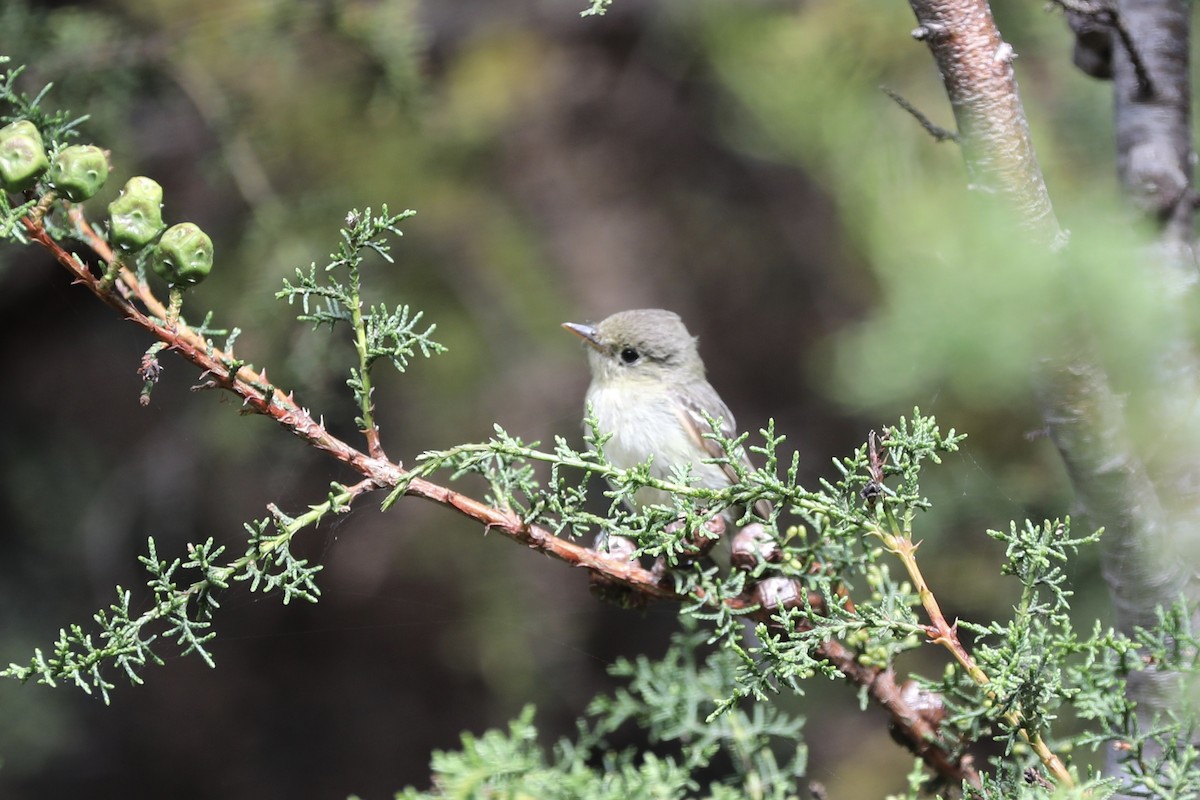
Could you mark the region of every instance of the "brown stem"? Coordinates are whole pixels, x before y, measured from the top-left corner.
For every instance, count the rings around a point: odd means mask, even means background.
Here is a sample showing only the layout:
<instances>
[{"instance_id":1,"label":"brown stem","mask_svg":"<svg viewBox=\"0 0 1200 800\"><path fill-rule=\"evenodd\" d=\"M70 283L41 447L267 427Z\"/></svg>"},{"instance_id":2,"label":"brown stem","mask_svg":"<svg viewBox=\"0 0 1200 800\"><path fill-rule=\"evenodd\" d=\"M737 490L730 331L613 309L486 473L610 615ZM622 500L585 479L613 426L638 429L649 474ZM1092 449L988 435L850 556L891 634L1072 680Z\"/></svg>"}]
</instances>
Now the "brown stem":
<instances>
[{"instance_id":1,"label":"brown stem","mask_svg":"<svg viewBox=\"0 0 1200 800\"><path fill-rule=\"evenodd\" d=\"M935 596L925 580L915 557L917 546L910 537L879 529L875 532L883 541L886 548L900 558L918 592L919 597L931 623L925 630L930 641L946 648L966 671L970 677L994 699L994 694L985 688L992 683L987 674L978 665L957 636L957 625L948 623ZM1062 786L1071 787L1075 785L1074 779L1061 760L1049 747L1038 732L1029 730L1019 712L1014 710L1004 713L1005 721L1016 729L1037 755L1043 764Z\"/></svg>"}]
</instances>

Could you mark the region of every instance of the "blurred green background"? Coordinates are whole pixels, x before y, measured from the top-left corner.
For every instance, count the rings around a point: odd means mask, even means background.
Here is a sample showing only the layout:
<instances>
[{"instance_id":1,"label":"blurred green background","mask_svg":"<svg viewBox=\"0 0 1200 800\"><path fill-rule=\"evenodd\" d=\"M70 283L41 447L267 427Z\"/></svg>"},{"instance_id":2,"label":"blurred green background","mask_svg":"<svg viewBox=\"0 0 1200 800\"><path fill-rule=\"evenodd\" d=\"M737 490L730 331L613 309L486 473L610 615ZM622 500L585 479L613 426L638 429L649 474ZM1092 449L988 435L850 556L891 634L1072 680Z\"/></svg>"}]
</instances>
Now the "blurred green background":
<instances>
[{"instance_id":1,"label":"blurred green background","mask_svg":"<svg viewBox=\"0 0 1200 800\"><path fill-rule=\"evenodd\" d=\"M1019 55L1016 65L1042 166L1076 247L1059 273L970 200L957 147L934 141L878 88L886 83L942 125L953 124L936 72L905 2L619 1L605 18L580 19L583 0L369 0L43 3L9 0L0 7L0 51L27 65L26 91L53 80L51 102L91 116L82 138L110 149L116 172L89 208L97 218L129 175L147 174L164 185L167 222L194 220L214 237L219 261L209 281L189 294L184 313L217 308L215 323L243 328L236 349L349 440L357 442L345 376L352 350L342 336L311 332L272 296L284 278L334 249L339 225L350 207L416 208L391 263L368 271L370 298L423 308L450 352L398 376L378 371L379 421L392 459L488 436L494 421L530 441L577 435L587 371L578 343L557 326L635 307L670 307L699 335L711 380L748 430L774 418L800 456L805 483L830 474L830 462L917 405L970 436L963 451L930 474L921 555L946 614L982 620L1007 610L1015 592L996 572L1000 551L983 533L1012 519L1068 514L1071 495L1032 398L1030 365L1048 341L1070 339L1087 319L1117 377L1133 382L1154 327L1151 300L1130 289L1124 256L1138 239L1133 215L1116 204L1108 87L1073 70L1065 21L1036 1L997 4L998 24ZM532 701L547 742L570 731L591 696L612 686L604 669L618 654L661 653L674 623L673 607L627 612L594 602L583 575L491 534L444 509L409 499L383 515L369 499L335 524L305 535L296 549L323 564L321 603L286 606L235 587L223 596L213 671L189 657L147 671L145 687L119 687L110 709L74 690L0 684L0 797L383 797L407 784L427 786L430 750L457 746L459 732L500 725ZM0 352L8 378L0 399L0 662L19 661L112 599L114 585L141 586L137 560L151 534L166 557L209 535L237 547L243 525L271 502L292 511L323 498L329 482L353 477L262 418L241 418L232 398L189 391L196 371L169 356L149 409L138 406L138 359L150 342L78 288L39 249L0 248ZM837 799L879 797L902 786L909 759L847 686L818 682L806 700L814 777ZM1074 564L1082 623L1107 611L1093 555ZM899 667L941 671L942 654L924 652Z\"/></svg>"}]
</instances>

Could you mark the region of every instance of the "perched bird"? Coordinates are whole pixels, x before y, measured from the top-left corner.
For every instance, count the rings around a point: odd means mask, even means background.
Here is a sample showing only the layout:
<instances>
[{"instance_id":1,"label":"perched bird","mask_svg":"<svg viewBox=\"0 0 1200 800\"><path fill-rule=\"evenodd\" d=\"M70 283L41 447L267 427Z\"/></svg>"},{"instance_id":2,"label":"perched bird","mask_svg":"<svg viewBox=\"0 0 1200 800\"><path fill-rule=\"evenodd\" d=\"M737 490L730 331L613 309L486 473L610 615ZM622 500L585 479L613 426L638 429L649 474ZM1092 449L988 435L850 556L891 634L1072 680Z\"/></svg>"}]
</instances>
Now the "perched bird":
<instances>
[{"instance_id":1,"label":"perched bird","mask_svg":"<svg viewBox=\"0 0 1200 800\"><path fill-rule=\"evenodd\" d=\"M734 416L707 380L695 337L690 335L678 314L658 308L617 312L595 325L564 323L563 327L585 340L592 379L586 396L598 423L599 433L611 434L604 451L612 465L627 469L650 461L651 476L670 480L673 468L690 466L695 485L712 489L726 488L739 480L733 467L704 461L726 455L718 443L702 435L713 432L704 413L720 424L719 433L730 439L736 435ZM644 486L632 497L634 506L672 503L668 492ZM767 519L772 506L761 500L754 507L758 515ZM739 457L749 467L751 462L743 451Z\"/></svg>"}]
</instances>

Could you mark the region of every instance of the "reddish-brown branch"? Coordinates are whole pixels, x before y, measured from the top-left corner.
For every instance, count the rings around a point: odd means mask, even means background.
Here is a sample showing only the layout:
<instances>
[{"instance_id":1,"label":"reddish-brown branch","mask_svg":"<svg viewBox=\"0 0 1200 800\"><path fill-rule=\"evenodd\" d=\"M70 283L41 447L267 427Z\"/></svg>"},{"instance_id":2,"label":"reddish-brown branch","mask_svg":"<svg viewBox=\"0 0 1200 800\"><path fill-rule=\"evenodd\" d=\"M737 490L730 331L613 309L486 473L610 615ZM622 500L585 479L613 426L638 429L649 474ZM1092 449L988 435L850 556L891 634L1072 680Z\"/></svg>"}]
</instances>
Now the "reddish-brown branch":
<instances>
[{"instance_id":1,"label":"reddish-brown branch","mask_svg":"<svg viewBox=\"0 0 1200 800\"><path fill-rule=\"evenodd\" d=\"M122 267L115 287L109 291L82 261L66 251L48 234L38 218L28 217L22 221L31 240L46 248L62 266L106 304L202 370L200 388L222 388L238 396L247 410L271 417L289 431L365 476L355 489L395 487L407 479L405 493L446 506L530 548L629 587L647 600L705 600L701 591L686 597L636 561L599 552L560 538L544 527L522 521L518 516L409 473L400 466L364 453L330 434L310 413L268 382L266 376L241 365L183 323L167 324L167 309L131 271ZM834 640L818 646L817 653L838 668L853 683L865 687L872 698L889 713L896 737L946 780L979 782L968 757L955 757L938 736L937 729L897 688L892 671L860 664L855 653ZM93 250L109 264L114 257L108 243L93 230L78 208L71 208L70 217ZM758 605L750 595L724 601L730 608L742 610ZM770 611L760 607L751 612L754 618L774 626ZM824 605L820 595L809 594L809 605L819 611Z\"/></svg>"},{"instance_id":2,"label":"reddish-brown branch","mask_svg":"<svg viewBox=\"0 0 1200 800\"><path fill-rule=\"evenodd\" d=\"M649 598L680 600L682 596L660 582L657 576L634 561L611 556L560 538L541 526L522 522L518 516L421 478L412 478L404 493L451 507L466 516L483 524L486 530L497 530L509 538L573 565L602 573L607 577L633 588Z\"/></svg>"},{"instance_id":3,"label":"reddish-brown branch","mask_svg":"<svg viewBox=\"0 0 1200 800\"><path fill-rule=\"evenodd\" d=\"M928 705L938 707L939 711L924 714L897 684L894 670L862 665L853 652L839 642L831 640L820 647L818 653L835 665L854 684L867 687L868 694L890 715L893 734L912 752L919 757L938 774L959 784L964 781L976 786L980 785L980 779L969 755L953 755L938 735L938 723L944 712L940 710L940 701Z\"/></svg>"},{"instance_id":4,"label":"reddish-brown branch","mask_svg":"<svg viewBox=\"0 0 1200 800\"><path fill-rule=\"evenodd\" d=\"M223 388L241 397L245 408L272 418L313 446L334 456L365 476L395 483L395 467L385 462L379 462L330 434L289 396L270 385L264 373L256 373L244 365L233 371L229 366L238 364L231 355L211 346L188 325L166 325L167 309L128 269L122 269L119 281L130 293L103 290L100 281L85 264L66 251L34 219L26 218L22 221L30 238L51 252L59 263L71 272L76 282L84 285L101 300L183 357L203 370L201 388ZM112 253L107 244L96 237L98 255L111 261ZM95 235L85 221L81 229L90 241ZM135 300L149 310L149 315L137 307Z\"/></svg>"},{"instance_id":5,"label":"reddish-brown branch","mask_svg":"<svg viewBox=\"0 0 1200 800\"><path fill-rule=\"evenodd\" d=\"M592 570L635 590L645 597L662 600L704 599L702 594L686 597L663 584L654 573L635 562L613 557L559 538L540 526L525 524L515 515L419 478L413 478L405 493L452 507L461 513L530 547L574 565ZM925 715L897 686L893 670L861 664L856 653L833 639L818 646L817 654L831 663L852 683L866 688L868 695L889 714L893 733L900 742L946 780L980 785L980 779L969 756L953 754L938 733L937 722ZM760 606L749 615L754 619L777 628L771 610ZM757 604L751 596L744 596L725 601L733 609L748 609ZM809 593L808 604L819 613L825 603L819 594Z\"/></svg>"}]
</instances>

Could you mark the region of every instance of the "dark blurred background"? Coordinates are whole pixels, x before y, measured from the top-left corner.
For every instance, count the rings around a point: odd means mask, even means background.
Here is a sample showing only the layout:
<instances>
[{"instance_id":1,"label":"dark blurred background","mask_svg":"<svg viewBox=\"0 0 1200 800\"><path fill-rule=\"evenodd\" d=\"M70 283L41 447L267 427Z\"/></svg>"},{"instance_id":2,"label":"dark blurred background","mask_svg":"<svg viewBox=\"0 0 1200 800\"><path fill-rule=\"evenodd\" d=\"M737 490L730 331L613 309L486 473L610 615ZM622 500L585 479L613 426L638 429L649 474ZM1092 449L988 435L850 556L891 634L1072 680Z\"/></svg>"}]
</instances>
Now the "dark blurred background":
<instances>
[{"instance_id":1,"label":"dark blurred background","mask_svg":"<svg viewBox=\"0 0 1200 800\"><path fill-rule=\"evenodd\" d=\"M385 447L392 459L488 437L494 422L530 441L577 435L588 371L577 342L557 326L639 306L676 309L698 337L712 379L746 430L773 418L799 456L805 483L831 474L830 460L917 405L972 437L926 484L935 508L920 523L926 571L948 614L984 620L1009 608L1016 590L997 575L1000 551L984 530L1069 511L1069 491L1030 396L1022 336L1038 291L998 282L1005 242L961 238L955 211L966 182L954 144L939 145L877 88L887 83L943 125L952 122L928 51L908 36L914 22L905 2L617 1L607 17L580 19L583 0L324 0L121 0L76 4L7 0L0 8L0 51L27 65L26 92L54 81L50 102L90 116L81 139L111 149L116 172L88 209L97 219L128 176L145 173L164 185L167 222L194 220L214 237L219 262L208 282L189 294L184 313L243 329L236 350L355 443L346 372L352 350L343 336L311 331L272 296L285 277L330 253L350 207L416 208L390 263L368 269L370 299L422 308L450 351L399 376L380 368L376 395ZM284 605L236 586L222 595L212 671L192 656L146 670L144 687L118 686L110 708L74 689L0 684L0 797L377 798L428 781L430 752L506 721L531 702L547 743L570 732L590 697L613 686L604 669L620 654L660 654L675 623L673 607L626 612L594 601L584 576L435 506L405 499L384 515L370 497L344 518L298 537L296 550L323 565L321 603ZM298 511L352 475L262 418L241 417L232 398L189 391L196 370L169 356L149 408L138 406L138 359L150 342L79 288L38 248L0 248L0 359L7 377L0 398L0 662L24 662L64 627L111 603L115 585L145 588L136 559L153 535L164 558L210 536L238 550L245 521L264 515L267 502ZM998 4L999 23L1019 54L1018 72L1052 193L1114 197L1107 88L1073 72L1065 23L1038 3ZM838 799L878 797L902 786L909 759L845 685L816 681L805 701L815 777ZM1107 613L1092 561L1075 563L1082 620ZM941 653L920 653L899 666L941 672ZM1094 214L1084 204L1063 212L1068 224L1084 224Z\"/></svg>"}]
</instances>

